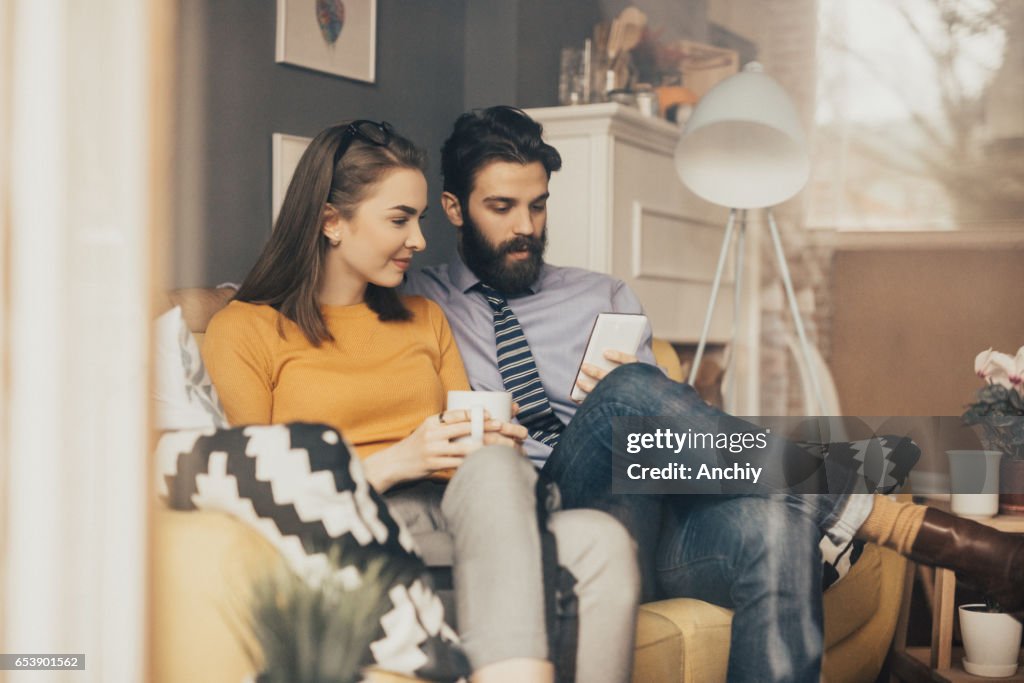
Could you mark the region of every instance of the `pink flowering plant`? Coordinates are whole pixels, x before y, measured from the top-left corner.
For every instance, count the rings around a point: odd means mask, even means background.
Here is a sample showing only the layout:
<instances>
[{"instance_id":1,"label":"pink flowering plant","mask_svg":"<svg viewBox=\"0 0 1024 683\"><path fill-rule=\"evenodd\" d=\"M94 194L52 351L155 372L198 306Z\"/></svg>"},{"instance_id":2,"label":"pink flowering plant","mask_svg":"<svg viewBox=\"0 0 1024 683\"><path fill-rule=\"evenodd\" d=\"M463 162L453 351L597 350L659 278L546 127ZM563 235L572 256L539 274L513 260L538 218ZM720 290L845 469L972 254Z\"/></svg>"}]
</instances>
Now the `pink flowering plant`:
<instances>
[{"instance_id":1,"label":"pink flowering plant","mask_svg":"<svg viewBox=\"0 0 1024 683\"><path fill-rule=\"evenodd\" d=\"M986 447L1003 452L1009 458L1024 460L1024 345L1013 356L989 349L978 354L975 360L975 373L987 383L978 393L976 401L968 405L963 417L965 424L981 426Z\"/></svg>"}]
</instances>

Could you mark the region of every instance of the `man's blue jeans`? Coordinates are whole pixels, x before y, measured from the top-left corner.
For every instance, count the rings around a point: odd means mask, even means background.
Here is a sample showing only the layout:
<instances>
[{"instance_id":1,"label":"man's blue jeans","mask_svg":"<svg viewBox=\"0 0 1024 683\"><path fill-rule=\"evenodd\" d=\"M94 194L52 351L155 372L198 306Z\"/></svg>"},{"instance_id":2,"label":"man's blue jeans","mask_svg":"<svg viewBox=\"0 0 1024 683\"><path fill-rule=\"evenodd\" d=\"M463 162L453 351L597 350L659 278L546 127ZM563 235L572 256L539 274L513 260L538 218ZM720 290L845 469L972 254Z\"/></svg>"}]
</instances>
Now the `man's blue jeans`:
<instances>
[{"instance_id":1,"label":"man's blue jeans","mask_svg":"<svg viewBox=\"0 0 1024 683\"><path fill-rule=\"evenodd\" d=\"M543 470L559 484L565 508L591 507L607 511L621 520L637 542L645 600L661 597L693 597L734 609L729 668L729 681L819 681L822 650L822 605L820 543L822 532L834 522L845 501L845 494L785 495L767 487L759 495L616 495L612 493L612 418L618 416L667 416L687 419L697 431L721 424L722 412L705 404L690 386L670 381L654 366L636 363L617 368L598 384L567 427ZM709 456L704 451L681 451L679 461L697 467Z\"/></svg>"}]
</instances>

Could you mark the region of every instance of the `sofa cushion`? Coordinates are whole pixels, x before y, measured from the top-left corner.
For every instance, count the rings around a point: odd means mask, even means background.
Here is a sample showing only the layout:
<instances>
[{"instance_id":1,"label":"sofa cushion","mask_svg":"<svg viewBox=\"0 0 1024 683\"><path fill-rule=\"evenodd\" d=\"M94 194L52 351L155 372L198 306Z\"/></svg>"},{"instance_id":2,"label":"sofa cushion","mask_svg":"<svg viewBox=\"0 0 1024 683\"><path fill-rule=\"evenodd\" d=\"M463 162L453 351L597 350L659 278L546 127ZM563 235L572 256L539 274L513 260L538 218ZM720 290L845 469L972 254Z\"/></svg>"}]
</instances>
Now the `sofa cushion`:
<instances>
[{"instance_id":1,"label":"sofa cushion","mask_svg":"<svg viewBox=\"0 0 1024 683\"><path fill-rule=\"evenodd\" d=\"M690 682L711 683L726 680L732 616L732 611L703 601L687 598L679 598L644 604L639 608L634 669L632 680L636 683L655 681L662 683Z\"/></svg>"},{"instance_id":2,"label":"sofa cushion","mask_svg":"<svg viewBox=\"0 0 1024 683\"><path fill-rule=\"evenodd\" d=\"M731 631L732 611L696 599L678 598L644 604L639 608L633 682L725 683ZM873 545L867 545L859 559L845 578L824 593L825 628L824 643L826 651L856 634L874 619L879 611L883 577L882 550ZM881 636L883 656L892 632Z\"/></svg>"},{"instance_id":3,"label":"sofa cushion","mask_svg":"<svg viewBox=\"0 0 1024 683\"><path fill-rule=\"evenodd\" d=\"M638 611L632 682L639 683L650 681L678 681L680 668L683 662L681 633L678 627L668 619L648 610L642 604Z\"/></svg>"},{"instance_id":4,"label":"sofa cushion","mask_svg":"<svg viewBox=\"0 0 1024 683\"><path fill-rule=\"evenodd\" d=\"M226 427L227 423L215 389L202 361L198 345L187 326L179 307L175 307L158 317L154 325L154 363L155 367L153 391L155 427L159 430L181 430Z\"/></svg>"}]
</instances>

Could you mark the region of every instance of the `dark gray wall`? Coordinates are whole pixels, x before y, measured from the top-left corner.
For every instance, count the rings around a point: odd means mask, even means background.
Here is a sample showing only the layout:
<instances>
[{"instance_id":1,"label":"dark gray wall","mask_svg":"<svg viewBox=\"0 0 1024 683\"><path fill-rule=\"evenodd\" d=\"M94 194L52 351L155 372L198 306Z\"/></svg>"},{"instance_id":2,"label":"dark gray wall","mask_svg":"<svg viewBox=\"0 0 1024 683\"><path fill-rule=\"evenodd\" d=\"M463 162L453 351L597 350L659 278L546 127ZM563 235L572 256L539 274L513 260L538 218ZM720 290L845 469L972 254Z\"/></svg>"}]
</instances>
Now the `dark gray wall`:
<instances>
[{"instance_id":1,"label":"dark gray wall","mask_svg":"<svg viewBox=\"0 0 1024 683\"><path fill-rule=\"evenodd\" d=\"M597 3L593 0L561 0L554 2L547 0L519 0L520 11L518 20L517 91L516 105L525 107L557 106L560 56L562 46L582 46L584 40L592 35L593 27L600 19Z\"/></svg>"},{"instance_id":2,"label":"dark gray wall","mask_svg":"<svg viewBox=\"0 0 1024 683\"><path fill-rule=\"evenodd\" d=\"M328 125L347 118L385 119L428 151L431 209L427 226L428 249L424 260L439 261L453 248L454 238L435 201L440 192L438 151L448 128L463 108L464 0L378 0L377 83L362 83L274 62L276 7L274 0L181 0L180 56L178 182L173 286L207 285L245 277L269 234L271 221L271 133L276 132L312 136Z\"/></svg>"},{"instance_id":3,"label":"dark gray wall","mask_svg":"<svg viewBox=\"0 0 1024 683\"><path fill-rule=\"evenodd\" d=\"M454 233L440 212L439 148L456 116L468 108L504 103L527 107L556 105L560 48L582 43L600 14L595 0L378 0L377 83L366 84L274 62L276 0L180 0L176 179L176 205L172 286L197 286L242 279L257 257L271 229L271 134L275 132L312 136L328 125L347 118L386 119L428 151L431 210L426 224L427 252L417 259L420 265L445 261L454 249Z\"/></svg>"},{"instance_id":4,"label":"dark gray wall","mask_svg":"<svg viewBox=\"0 0 1024 683\"><path fill-rule=\"evenodd\" d=\"M466 11L464 63L464 109L469 109L500 104L511 104L516 102L519 0L466 0Z\"/></svg>"},{"instance_id":5,"label":"dark gray wall","mask_svg":"<svg viewBox=\"0 0 1024 683\"><path fill-rule=\"evenodd\" d=\"M466 109L502 104L511 104L525 108L557 105L560 55L561 48L567 46L582 46L584 39L590 36L594 25L600 19L596 0L561 0L555 3L548 0L467 0L466 19L464 101Z\"/></svg>"}]
</instances>

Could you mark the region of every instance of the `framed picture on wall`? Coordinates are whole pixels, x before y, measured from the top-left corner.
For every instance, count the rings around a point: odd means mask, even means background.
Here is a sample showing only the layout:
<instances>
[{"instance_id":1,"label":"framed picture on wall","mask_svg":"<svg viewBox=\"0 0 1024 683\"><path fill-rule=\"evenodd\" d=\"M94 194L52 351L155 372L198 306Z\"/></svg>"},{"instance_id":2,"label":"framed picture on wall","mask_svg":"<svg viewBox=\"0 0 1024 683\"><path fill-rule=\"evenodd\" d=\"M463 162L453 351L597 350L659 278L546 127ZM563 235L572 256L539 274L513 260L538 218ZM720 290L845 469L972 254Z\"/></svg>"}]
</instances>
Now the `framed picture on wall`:
<instances>
[{"instance_id":1,"label":"framed picture on wall","mask_svg":"<svg viewBox=\"0 0 1024 683\"><path fill-rule=\"evenodd\" d=\"M285 63L352 79L371 83L375 80L376 25L376 0L277 0L276 62Z\"/></svg>"},{"instance_id":2,"label":"framed picture on wall","mask_svg":"<svg viewBox=\"0 0 1024 683\"><path fill-rule=\"evenodd\" d=\"M299 161L304 151L312 140L312 138L279 133L272 133L272 226L276 222L286 191Z\"/></svg>"}]
</instances>

